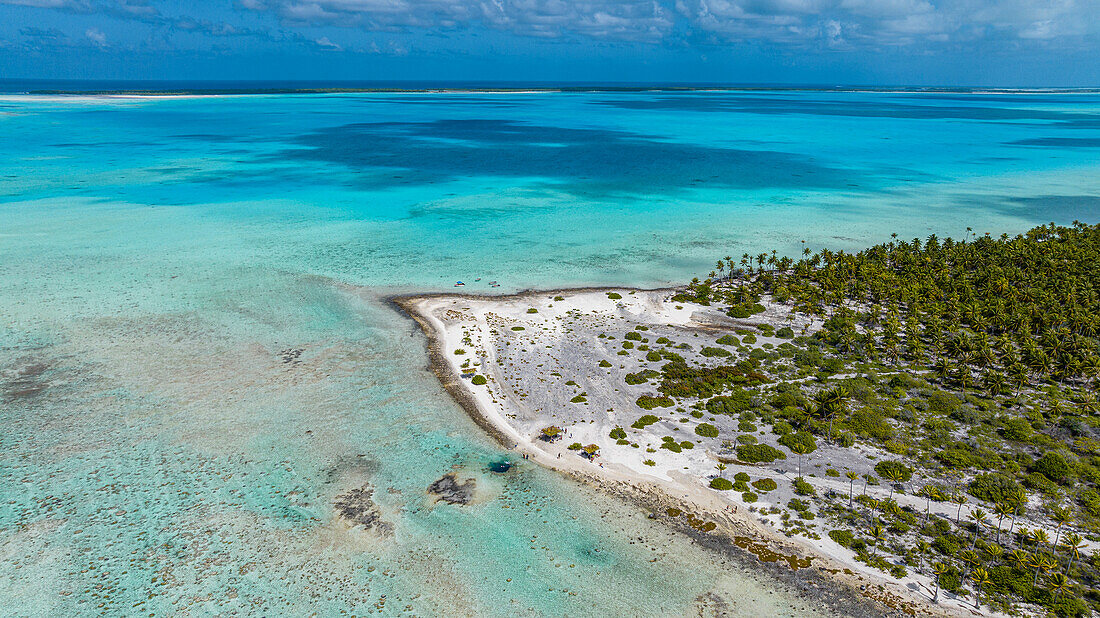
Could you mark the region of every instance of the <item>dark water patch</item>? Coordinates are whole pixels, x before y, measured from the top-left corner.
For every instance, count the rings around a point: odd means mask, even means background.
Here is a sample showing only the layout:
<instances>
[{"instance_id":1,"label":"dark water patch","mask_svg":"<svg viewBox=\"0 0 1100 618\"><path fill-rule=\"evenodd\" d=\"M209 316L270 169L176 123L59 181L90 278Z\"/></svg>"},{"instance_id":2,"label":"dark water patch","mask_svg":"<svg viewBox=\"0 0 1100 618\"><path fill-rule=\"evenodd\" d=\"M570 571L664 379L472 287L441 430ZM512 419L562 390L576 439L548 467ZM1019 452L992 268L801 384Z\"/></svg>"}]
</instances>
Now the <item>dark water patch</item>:
<instances>
[{"instance_id":1,"label":"dark water patch","mask_svg":"<svg viewBox=\"0 0 1100 618\"><path fill-rule=\"evenodd\" d=\"M494 473L501 474L506 473L512 469L513 465L509 460L505 459L491 461L487 466L488 470Z\"/></svg>"},{"instance_id":2,"label":"dark water patch","mask_svg":"<svg viewBox=\"0 0 1100 618\"><path fill-rule=\"evenodd\" d=\"M4 380L2 388L3 400L7 403L30 400L39 397L50 385L48 374L52 366L52 362L36 358L28 358L21 361L8 379Z\"/></svg>"},{"instance_id":3,"label":"dark water patch","mask_svg":"<svg viewBox=\"0 0 1100 618\"><path fill-rule=\"evenodd\" d=\"M454 473L449 473L434 482L428 487L428 492L437 496L437 501L442 501L452 504L466 505L472 501L476 487L476 483L472 478L460 483Z\"/></svg>"},{"instance_id":4,"label":"dark water patch","mask_svg":"<svg viewBox=\"0 0 1100 618\"><path fill-rule=\"evenodd\" d=\"M869 100L825 100L799 96L785 96L686 94L659 97L606 99L593 103L623 109L688 112L727 112L772 115L787 115L794 114L864 118L886 118L920 120L970 120L992 122L1041 121L1067 123L1080 121L1095 122L1098 115L1080 112L1029 109L1013 107L918 105L877 98Z\"/></svg>"},{"instance_id":5,"label":"dark water patch","mask_svg":"<svg viewBox=\"0 0 1100 618\"><path fill-rule=\"evenodd\" d=\"M1017 146L1066 149L1091 148L1100 148L1100 137L1088 138L1062 137L1044 137L1042 138L1032 138L1008 142L1008 145Z\"/></svg>"},{"instance_id":6,"label":"dark water patch","mask_svg":"<svg viewBox=\"0 0 1100 618\"><path fill-rule=\"evenodd\" d=\"M277 157L280 162L308 159L343 165L359 172L356 183L374 189L405 185L424 185L471 177L546 178L556 190L607 194L668 192L705 187L753 189L764 188L836 188L867 180L862 173L830 167L802 154L770 150L757 150L673 142L649 135L608 129L543 126L498 119L451 119L426 122L386 122L353 124L325 129L295 139L303 148L289 149Z\"/></svg>"},{"instance_id":7,"label":"dark water patch","mask_svg":"<svg viewBox=\"0 0 1100 618\"><path fill-rule=\"evenodd\" d=\"M1073 221L1081 221L1089 224L1100 222L1100 196L1092 195L1048 195L1046 196L1016 197L1005 198L1004 203L1009 211L1026 215L1030 219L1041 221L1054 221L1061 224L1067 224Z\"/></svg>"},{"instance_id":8,"label":"dark water patch","mask_svg":"<svg viewBox=\"0 0 1100 618\"><path fill-rule=\"evenodd\" d=\"M372 499L374 489L369 485L364 485L335 497L334 508L339 518L353 526L389 535L393 530L393 525L384 519L379 508Z\"/></svg>"}]
</instances>

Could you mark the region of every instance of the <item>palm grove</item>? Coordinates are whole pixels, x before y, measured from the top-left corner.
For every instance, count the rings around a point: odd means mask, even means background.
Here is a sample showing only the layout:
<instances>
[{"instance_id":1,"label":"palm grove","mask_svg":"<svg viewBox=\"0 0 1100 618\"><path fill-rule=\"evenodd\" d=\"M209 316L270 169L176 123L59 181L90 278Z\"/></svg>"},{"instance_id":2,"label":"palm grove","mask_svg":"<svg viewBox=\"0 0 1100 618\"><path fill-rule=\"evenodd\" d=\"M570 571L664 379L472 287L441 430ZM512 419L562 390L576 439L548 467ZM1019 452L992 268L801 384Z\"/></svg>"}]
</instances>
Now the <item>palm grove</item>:
<instances>
[{"instance_id":1,"label":"palm grove","mask_svg":"<svg viewBox=\"0 0 1100 618\"><path fill-rule=\"evenodd\" d=\"M763 296L824 321L821 330L793 338L795 365L815 365L815 381L772 384L754 393L754 403L779 425L846 447L862 440L899 457L904 463L875 469L890 486L886 499L854 494L857 475L850 475L849 495L821 500L820 513L839 525L829 535L868 563L898 574L907 566L931 575L938 598L941 589L1005 611L1027 605L1060 615L1085 615L1100 607L1100 556L1087 551L1089 539L1100 539L1100 424L1095 383L1100 371L1100 227L1076 223L1071 227L1041 226L1014 237L970 236L963 239L893 240L856 253L805 250L799 260L769 254L723 259L705 281L694 280L680 300L708 304L729 304L728 315L743 319L763 310ZM922 497L925 509L898 505L894 489ZM951 506L956 513L932 512L932 502ZM915 471L922 481L919 486L905 487ZM811 450L796 448L800 458Z\"/></svg>"}]
</instances>

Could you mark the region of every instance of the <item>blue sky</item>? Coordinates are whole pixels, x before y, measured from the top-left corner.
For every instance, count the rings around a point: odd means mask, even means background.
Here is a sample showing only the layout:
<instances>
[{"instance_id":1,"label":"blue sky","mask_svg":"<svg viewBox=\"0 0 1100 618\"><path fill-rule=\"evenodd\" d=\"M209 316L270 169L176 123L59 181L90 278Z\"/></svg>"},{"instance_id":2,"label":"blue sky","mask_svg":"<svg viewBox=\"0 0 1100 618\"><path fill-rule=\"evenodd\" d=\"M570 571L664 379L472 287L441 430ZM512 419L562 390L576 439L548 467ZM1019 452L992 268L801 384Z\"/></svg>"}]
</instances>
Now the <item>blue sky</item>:
<instances>
[{"instance_id":1,"label":"blue sky","mask_svg":"<svg viewBox=\"0 0 1100 618\"><path fill-rule=\"evenodd\" d=\"M1100 86L1100 0L265 0L0 0L0 78L416 80L784 83L898 85Z\"/></svg>"}]
</instances>

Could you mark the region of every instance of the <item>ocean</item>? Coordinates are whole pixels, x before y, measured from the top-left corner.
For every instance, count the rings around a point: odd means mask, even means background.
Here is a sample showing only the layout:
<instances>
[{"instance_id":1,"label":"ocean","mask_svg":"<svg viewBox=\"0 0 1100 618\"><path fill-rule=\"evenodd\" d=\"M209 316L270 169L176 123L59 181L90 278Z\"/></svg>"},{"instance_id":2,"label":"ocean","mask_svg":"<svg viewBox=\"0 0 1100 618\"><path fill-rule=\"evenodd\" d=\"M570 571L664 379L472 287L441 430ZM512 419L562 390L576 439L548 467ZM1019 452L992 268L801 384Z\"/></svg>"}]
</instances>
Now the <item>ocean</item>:
<instances>
[{"instance_id":1,"label":"ocean","mask_svg":"<svg viewBox=\"0 0 1100 618\"><path fill-rule=\"evenodd\" d=\"M856 249L891 238L1018 233L1040 223L1100 219L1100 94L1084 92L762 90L712 91L587 90L558 92L416 92L139 97L0 94L0 556L0 615L261 613L267 615L682 615L718 598L736 615L805 614L815 611L763 574L694 545L628 505L521 462L503 475L488 466L510 455L481 434L429 373L422 333L385 302L390 294L449 290L460 279L470 293L589 285L662 286L706 275L720 257L769 252L798 256L804 248ZM452 470L478 479L478 501L466 506L433 503L427 485ZM336 522L335 500L367 487L381 523L368 532Z\"/></svg>"}]
</instances>

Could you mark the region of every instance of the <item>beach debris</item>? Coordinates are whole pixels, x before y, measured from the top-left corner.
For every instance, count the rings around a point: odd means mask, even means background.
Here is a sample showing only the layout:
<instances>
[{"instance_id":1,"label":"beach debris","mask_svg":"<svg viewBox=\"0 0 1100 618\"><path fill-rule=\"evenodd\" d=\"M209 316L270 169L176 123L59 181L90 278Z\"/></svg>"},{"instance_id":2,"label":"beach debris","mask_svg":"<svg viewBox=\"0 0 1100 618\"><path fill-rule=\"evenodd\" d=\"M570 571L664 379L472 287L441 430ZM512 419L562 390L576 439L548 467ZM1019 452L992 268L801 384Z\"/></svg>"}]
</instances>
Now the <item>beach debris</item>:
<instances>
[{"instance_id":1,"label":"beach debris","mask_svg":"<svg viewBox=\"0 0 1100 618\"><path fill-rule=\"evenodd\" d=\"M472 478L460 483L458 480L455 473L448 473L431 484L428 488L428 492L437 496L437 501L441 500L450 504L457 504L464 505L469 504L472 500L476 484Z\"/></svg>"},{"instance_id":2,"label":"beach debris","mask_svg":"<svg viewBox=\"0 0 1100 618\"><path fill-rule=\"evenodd\" d=\"M460 281L457 281L454 285L454 287L460 287L465 286L464 282Z\"/></svg>"}]
</instances>

